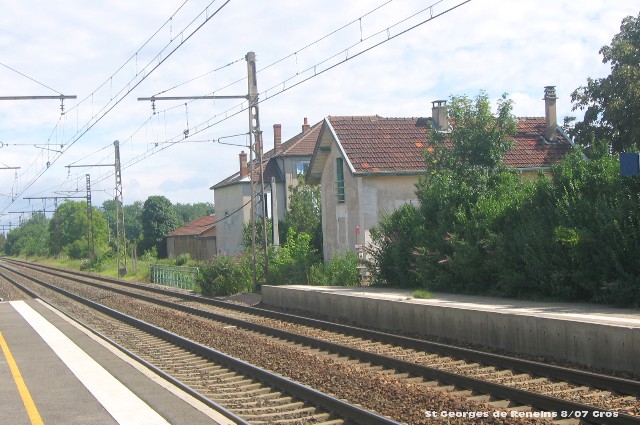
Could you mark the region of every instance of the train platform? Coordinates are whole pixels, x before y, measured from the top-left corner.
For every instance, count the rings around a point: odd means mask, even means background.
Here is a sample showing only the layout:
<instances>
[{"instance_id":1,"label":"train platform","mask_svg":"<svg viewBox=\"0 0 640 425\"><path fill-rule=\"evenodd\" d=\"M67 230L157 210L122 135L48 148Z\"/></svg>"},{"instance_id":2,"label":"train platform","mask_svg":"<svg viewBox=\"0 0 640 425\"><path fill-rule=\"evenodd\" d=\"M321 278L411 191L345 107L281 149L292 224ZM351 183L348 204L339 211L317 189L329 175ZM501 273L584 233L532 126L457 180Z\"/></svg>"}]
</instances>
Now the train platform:
<instances>
[{"instance_id":1,"label":"train platform","mask_svg":"<svg viewBox=\"0 0 640 425\"><path fill-rule=\"evenodd\" d=\"M168 424L218 424L225 425L233 423L220 414L161 378L57 311L36 300L0 302L0 405L0 422L13 425L58 424L70 425L99 424L155 425Z\"/></svg>"},{"instance_id":2,"label":"train platform","mask_svg":"<svg viewBox=\"0 0 640 425\"><path fill-rule=\"evenodd\" d=\"M569 362L604 370L615 370L640 376L640 311L636 309L627 309L582 303L538 302L489 297L440 293L433 293L430 299L413 298L413 290L361 287L332 287L297 285L285 286L264 286L262 288L262 303L276 307L304 310L314 314L343 319L358 325L369 326L388 331L401 331L428 337L440 337L460 343L483 346L506 351L510 353L538 356Z\"/></svg>"}]
</instances>

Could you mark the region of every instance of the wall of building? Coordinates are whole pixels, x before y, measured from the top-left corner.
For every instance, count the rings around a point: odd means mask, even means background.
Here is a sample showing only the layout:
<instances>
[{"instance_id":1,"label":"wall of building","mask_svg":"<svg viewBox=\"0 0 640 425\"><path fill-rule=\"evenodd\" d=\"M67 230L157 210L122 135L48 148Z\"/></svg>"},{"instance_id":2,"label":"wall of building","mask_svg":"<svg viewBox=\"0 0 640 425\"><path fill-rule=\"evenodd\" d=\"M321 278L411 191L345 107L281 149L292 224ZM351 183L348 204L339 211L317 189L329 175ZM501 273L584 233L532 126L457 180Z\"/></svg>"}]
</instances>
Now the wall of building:
<instances>
[{"instance_id":1,"label":"wall of building","mask_svg":"<svg viewBox=\"0 0 640 425\"><path fill-rule=\"evenodd\" d=\"M383 214L387 214L406 203L418 204L415 192L415 185L418 180L419 176L393 175L354 176L350 171L346 160L344 160L344 188L345 202L338 202L337 177L337 170L336 159L342 156L338 147L334 144L323 169L321 181L322 215L324 260L328 260L337 252L342 253L349 251L355 252L357 245L365 245L371 242L370 229L378 224Z\"/></svg>"},{"instance_id":2,"label":"wall of building","mask_svg":"<svg viewBox=\"0 0 640 425\"><path fill-rule=\"evenodd\" d=\"M217 235L217 253L232 255L242 250L242 233L244 224L249 222L250 216L250 210L251 188L249 182L242 182L214 189L214 201L217 219L216 225ZM219 209L223 206L224 210Z\"/></svg>"},{"instance_id":3,"label":"wall of building","mask_svg":"<svg viewBox=\"0 0 640 425\"><path fill-rule=\"evenodd\" d=\"M370 229L378 224L380 220L384 215L389 214L404 204L410 203L417 207L418 201L415 184L418 182L419 176L415 175L376 175L374 176L365 176L361 177L360 202L360 239L357 243L365 246L371 242Z\"/></svg>"},{"instance_id":4,"label":"wall of building","mask_svg":"<svg viewBox=\"0 0 640 425\"><path fill-rule=\"evenodd\" d=\"M206 238L194 236L171 236L167 238L167 250L169 258L175 258L185 253L189 254L192 259L205 260L212 258L217 254L216 241L216 237L208 237Z\"/></svg>"},{"instance_id":5,"label":"wall of building","mask_svg":"<svg viewBox=\"0 0 640 425\"><path fill-rule=\"evenodd\" d=\"M288 187L291 186L296 187L298 183L298 175L296 166L300 162L310 162L311 156L289 156L285 157L278 158L278 165L284 174L285 182L278 188L280 192L278 195L280 221L283 220L286 210L288 210L289 199L291 192Z\"/></svg>"}]
</instances>

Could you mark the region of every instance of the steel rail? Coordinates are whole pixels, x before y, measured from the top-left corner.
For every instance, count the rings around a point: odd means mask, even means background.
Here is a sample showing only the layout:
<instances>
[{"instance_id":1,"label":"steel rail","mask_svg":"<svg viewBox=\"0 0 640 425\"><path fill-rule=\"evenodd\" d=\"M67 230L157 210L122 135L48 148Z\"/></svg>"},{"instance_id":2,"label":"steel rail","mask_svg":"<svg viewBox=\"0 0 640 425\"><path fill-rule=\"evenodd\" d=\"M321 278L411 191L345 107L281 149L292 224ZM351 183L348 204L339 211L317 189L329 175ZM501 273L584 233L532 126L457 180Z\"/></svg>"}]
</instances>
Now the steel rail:
<instances>
[{"instance_id":1,"label":"steel rail","mask_svg":"<svg viewBox=\"0 0 640 425\"><path fill-rule=\"evenodd\" d=\"M614 418L596 416L609 411L585 404L557 398L486 381L396 359L373 353L273 328L205 311L168 301L160 300L141 294L133 294L121 289L111 288L95 283L88 282L77 279L76 281L131 297L213 320L219 321L236 326L334 353L385 367L416 376L438 381L447 384L519 403L533 406L537 409L545 411L564 412L585 412L586 416L581 419L600 424L640 424L640 418L620 413ZM169 294L175 296L174 291Z\"/></svg>"},{"instance_id":2,"label":"steel rail","mask_svg":"<svg viewBox=\"0 0 640 425\"><path fill-rule=\"evenodd\" d=\"M13 269L2 266L8 270L34 282L123 322L154 335L194 353L258 381L286 392L293 396L306 401L358 424L369 425L399 425L398 422L328 395L304 385L227 355L223 353L133 317L57 287L42 280Z\"/></svg>"},{"instance_id":3,"label":"steel rail","mask_svg":"<svg viewBox=\"0 0 640 425\"><path fill-rule=\"evenodd\" d=\"M523 359L440 343L351 326L254 307L244 306L201 296L185 294L111 278L64 270L54 267L39 265L35 267L30 263L16 261L17 264L37 269L39 267L55 271L53 274L59 277L70 278L66 274L55 273L61 272L165 295L182 298L187 300L256 315L341 333L352 336L447 356L452 356L470 361L554 379L558 379L580 385L591 386L598 389L614 391L618 393L637 396L640 392L640 381L562 367L529 360ZM78 278L77 282L87 283Z\"/></svg>"},{"instance_id":4,"label":"steel rail","mask_svg":"<svg viewBox=\"0 0 640 425\"><path fill-rule=\"evenodd\" d=\"M55 305L50 301L26 287L0 271L0 276L12 284L32 297L40 300L63 314L98 337L102 339L151 371L200 401L204 404L220 413L227 418L233 421L238 425L250 425L250 423L241 418L217 403L204 396L147 361L101 333L74 317L57 309Z\"/></svg>"}]
</instances>

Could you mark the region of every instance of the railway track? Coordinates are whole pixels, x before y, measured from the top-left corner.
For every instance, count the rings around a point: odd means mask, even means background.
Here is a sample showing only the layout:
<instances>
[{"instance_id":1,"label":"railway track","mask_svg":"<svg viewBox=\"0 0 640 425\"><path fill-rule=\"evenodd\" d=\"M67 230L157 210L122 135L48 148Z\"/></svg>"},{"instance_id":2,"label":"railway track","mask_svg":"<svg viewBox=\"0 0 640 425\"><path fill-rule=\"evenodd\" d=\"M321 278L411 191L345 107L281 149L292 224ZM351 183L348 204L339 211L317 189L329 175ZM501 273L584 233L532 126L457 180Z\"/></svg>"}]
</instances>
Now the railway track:
<instances>
[{"instance_id":1,"label":"railway track","mask_svg":"<svg viewBox=\"0 0 640 425\"><path fill-rule=\"evenodd\" d=\"M81 315L83 325L137 360L238 424L304 424L308 423L329 425L350 424L399 424L397 422L330 396L242 361L120 312L48 284L42 280L37 283L56 293L57 301L45 300L48 304L60 304L60 296L67 298L65 310L74 312L73 316ZM18 282L6 273L0 271L0 277L34 297L44 299L41 291L37 292Z\"/></svg>"},{"instance_id":2,"label":"railway track","mask_svg":"<svg viewBox=\"0 0 640 425\"><path fill-rule=\"evenodd\" d=\"M640 387L637 381L584 372L503 356L326 322L264 310L236 305L142 285L133 285L122 281L91 276L92 286L124 295L134 291L136 298L246 330L281 343L294 344L300 348L337 361L366 363L369 370L383 370L390 378L412 380L432 390L445 391L505 412L511 417L533 417L537 414L566 423L640 423L637 415L640 411L637 397ZM61 278L74 279L87 285L87 275L47 269ZM442 413L425 411L425 415ZM30 266L41 271L45 268Z\"/></svg>"}]
</instances>

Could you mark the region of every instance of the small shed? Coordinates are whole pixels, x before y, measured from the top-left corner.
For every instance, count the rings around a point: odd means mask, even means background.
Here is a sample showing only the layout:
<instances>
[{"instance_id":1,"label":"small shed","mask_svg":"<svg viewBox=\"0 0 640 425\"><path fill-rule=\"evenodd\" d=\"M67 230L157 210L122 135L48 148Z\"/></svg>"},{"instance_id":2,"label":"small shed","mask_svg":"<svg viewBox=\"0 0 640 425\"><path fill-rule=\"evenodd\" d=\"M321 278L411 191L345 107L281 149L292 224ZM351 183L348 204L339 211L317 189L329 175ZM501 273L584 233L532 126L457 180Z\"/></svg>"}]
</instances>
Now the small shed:
<instances>
[{"instance_id":1,"label":"small shed","mask_svg":"<svg viewBox=\"0 0 640 425\"><path fill-rule=\"evenodd\" d=\"M217 251L216 242L216 238L215 215L210 215L197 218L169 234L166 239L167 243L167 254L169 258L175 258L185 253L189 254L192 259L204 260L209 259L215 256Z\"/></svg>"}]
</instances>

